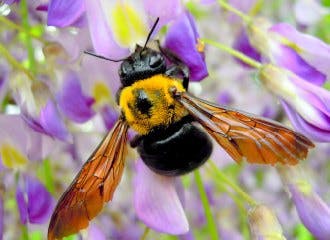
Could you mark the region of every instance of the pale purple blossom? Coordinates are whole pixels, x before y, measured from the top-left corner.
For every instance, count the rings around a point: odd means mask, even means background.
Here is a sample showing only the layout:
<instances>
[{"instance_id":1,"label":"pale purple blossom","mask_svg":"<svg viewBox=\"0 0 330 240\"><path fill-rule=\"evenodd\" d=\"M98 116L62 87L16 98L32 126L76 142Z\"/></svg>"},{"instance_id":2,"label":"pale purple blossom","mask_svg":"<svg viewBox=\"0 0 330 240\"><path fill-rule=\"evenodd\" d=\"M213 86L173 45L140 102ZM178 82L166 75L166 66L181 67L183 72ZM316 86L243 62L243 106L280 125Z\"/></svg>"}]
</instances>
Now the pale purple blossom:
<instances>
[{"instance_id":1,"label":"pale purple blossom","mask_svg":"<svg viewBox=\"0 0 330 240\"><path fill-rule=\"evenodd\" d=\"M278 171L281 177L283 183L287 188L290 194L300 219L305 226L317 239L321 240L325 240L330 238L330 208L322 199L314 189L312 179L303 166L278 166Z\"/></svg>"},{"instance_id":2,"label":"pale purple blossom","mask_svg":"<svg viewBox=\"0 0 330 240\"><path fill-rule=\"evenodd\" d=\"M48 8L48 19L47 24L51 26L63 27L74 26L81 26L84 20L85 14L84 16L85 10L85 1L81 0L65 0L67 1L59 0L50 0Z\"/></svg>"},{"instance_id":3,"label":"pale purple blossom","mask_svg":"<svg viewBox=\"0 0 330 240\"><path fill-rule=\"evenodd\" d=\"M5 219L4 212L4 207L3 194L2 190L3 192L3 189L0 190L1 191L0 196L0 239L3 239L4 231L4 217Z\"/></svg>"},{"instance_id":4,"label":"pale purple blossom","mask_svg":"<svg viewBox=\"0 0 330 240\"><path fill-rule=\"evenodd\" d=\"M190 74L190 79L193 81L199 81L205 78L208 74L208 73L204 57L204 53L199 51L198 46L199 42L199 35L192 15L188 12L184 12L173 22L168 31L166 35L165 43L165 47L173 52L182 60L184 64L188 66Z\"/></svg>"},{"instance_id":5,"label":"pale purple blossom","mask_svg":"<svg viewBox=\"0 0 330 240\"><path fill-rule=\"evenodd\" d=\"M16 195L16 199L20 215L20 219L23 224L32 223L39 224L44 223L49 220L51 214L55 205L55 202L53 198L43 185L43 184L33 177L26 175L23 182L17 186Z\"/></svg>"},{"instance_id":6,"label":"pale purple blossom","mask_svg":"<svg viewBox=\"0 0 330 240\"><path fill-rule=\"evenodd\" d=\"M84 94L82 89L78 75L72 71L69 71L65 76L63 85L61 90L57 94L57 102L62 113L71 120L76 122L81 123L85 122L94 116L94 111L92 108L92 104L94 103L94 99Z\"/></svg>"},{"instance_id":7,"label":"pale purple blossom","mask_svg":"<svg viewBox=\"0 0 330 240\"><path fill-rule=\"evenodd\" d=\"M271 26L263 20L259 20L248 27L249 40L253 46L261 52L266 61L283 68L280 74L270 73L266 77L265 71L268 67L262 68L261 73L261 80L270 91L280 98L284 108L290 120L295 128L315 141L326 142L330 140L329 134L330 126L330 111L329 107L330 92L321 87L329 77L330 69L330 46L318 39L309 35L301 33L296 30L290 25L282 23Z\"/></svg>"},{"instance_id":8,"label":"pale purple blossom","mask_svg":"<svg viewBox=\"0 0 330 240\"><path fill-rule=\"evenodd\" d=\"M290 192L298 214L302 222L305 226L313 235L316 239L321 240L326 240L330 239L330 209L328 205L324 202L316 192L312 191L307 193L303 191L296 185L289 185L288 188Z\"/></svg>"},{"instance_id":9,"label":"pale purple blossom","mask_svg":"<svg viewBox=\"0 0 330 240\"><path fill-rule=\"evenodd\" d=\"M138 217L148 226L160 232L179 235L188 232L189 228L188 222L175 187L175 178L158 175L150 170L140 159L136 165L136 174L134 178L134 206Z\"/></svg>"},{"instance_id":10,"label":"pale purple blossom","mask_svg":"<svg viewBox=\"0 0 330 240\"><path fill-rule=\"evenodd\" d=\"M259 75L262 82L267 89L281 99L282 104L288 115L294 127L299 131L303 133L315 141L326 142L330 141L330 110L329 106L330 100L330 92L301 78L290 71L271 65L266 65L261 68Z\"/></svg>"}]
</instances>

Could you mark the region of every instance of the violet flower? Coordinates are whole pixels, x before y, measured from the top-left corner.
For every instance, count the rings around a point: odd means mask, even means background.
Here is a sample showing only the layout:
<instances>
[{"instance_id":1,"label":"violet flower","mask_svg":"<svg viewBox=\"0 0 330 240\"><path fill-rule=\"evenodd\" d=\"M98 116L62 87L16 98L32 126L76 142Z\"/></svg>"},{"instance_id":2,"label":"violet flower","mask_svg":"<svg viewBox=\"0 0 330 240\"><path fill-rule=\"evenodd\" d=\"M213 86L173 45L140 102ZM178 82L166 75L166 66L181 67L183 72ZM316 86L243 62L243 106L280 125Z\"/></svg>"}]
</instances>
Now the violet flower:
<instances>
[{"instance_id":1,"label":"violet flower","mask_svg":"<svg viewBox=\"0 0 330 240\"><path fill-rule=\"evenodd\" d=\"M20 2L18 1L20 0L4 0L4 3L10 5L16 3Z\"/></svg>"},{"instance_id":2,"label":"violet flower","mask_svg":"<svg viewBox=\"0 0 330 240\"><path fill-rule=\"evenodd\" d=\"M70 136L70 135L56 106L52 100L49 100L45 106L41 109L40 113L39 118L35 118L28 113L23 111L22 116L25 121L32 129L36 131L58 139L64 141L65 141L69 140Z\"/></svg>"},{"instance_id":3,"label":"violet flower","mask_svg":"<svg viewBox=\"0 0 330 240\"><path fill-rule=\"evenodd\" d=\"M257 61L261 61L261 54L254 48L251 45L247 35L246 30L243 29L238 35L235 40L233 44L233 48L243 53L249 57ZM237 58L234 59L238 62L238 63L244 67L248 68L252 68L252 67L241 60Z\"/></svg>"},{"instance_id":4,"label":"violet flower","mask_svg":"<svg viewBox=\"0 0 330 240\"><path fill-rule=\"evenodd\" d=\"M316 23L325 15L330 13L330 9L325 8L321 5L320 1L316 0L299 0L295 2L294 7L294 12L296 20L298 23L304 26L308 26Z\"/></svg>"},{"instance_id":5,"label":"violet flower","mask_svg":"<svg viewBox=\"0 0 330 240\"><path fill-rule=\"evenodd\" d=\"M293 202L295 206L300 219L307 229L319 240L325 240L330 239L330 208L320 197L313 189L308 177L304 170L302 166L279 166L278 171L281 177L283 182L287 187L291 196Z\"/></svg>"},{"instance_id":6,"label":"violet flower","mask_svg":"<svg viewBox=\"0 0 330 240\"><path fill-rule=\"evenodd\" d=\"M134 206L138 217L148 226L157 231L177 235L187 233L189 229L188 222L175 187L175 178L162 176L152 172L140 159L136 165L136 174L134 178Z\"/></svg>"},{"instance_id":7,"label":"violet flower","mask_svg":"<svg viewBox=\"0 0 330 240\"><path fill-rule=\"evenodd\" d=\"M324 142L330 141L330 92L307 81L287 70L269 64L263 66L260 71L259 74L260 79L266 88L280 98L283 106L287 113L290 120L295 128L315 141Z\"/></svg>"},{"instance_id":8,"label":"violet flower","mask_svg":"<svg viewBox=\"0 0 330 240\"><path fill-rule=\"evenodd\" d=\"M83 20L85 12L85 1L81 0L67 0L65 1L61 0L50 0L48 7L48 17L47 24L51 26L61 27L76 26L80 26Z\"/></svg>"},{"instance_id":9,"label":"violet flower","mask_svg":"<svg viewBox=\"0 0 330 240\"><path fill-rule=\"evenodd\" d=\"M95 114L92 108L92 104L94 103L94 99L90 97L84 95L83 91L80 84L78 76L73 72L71 71L66 74L62 88L57 95L57 101L60 109L63 114L70 119L78 123L83 123L90 119Z\"/></svg>"},{"instance_id":10,"label":"violet flower","mask_svg":"<svg viewBox=\"0 0 330 240\"><path fill-rule=\"evenodd\" d=\"M269 90L279 97L286 112L295 129L303 133L314 141L325 142L330 141L330 110L329 106L330 92L320 87L330 75L330 46L318 39L308 35L299 32L289 25L281 23L271 27L269 23L261 20L257 20L248 26L249 42L262 54L266 61L283 68L282 70L275 67L265 66L260 72L260 76L261 80ZM253 57L253 51L245 52L251 57Z\"/></svg>"},{"instance_id":11,"label":"violet flower","mask_svg":"<svg viewBox=\"0 0 330 240\"><path fill-rule=\"evenodd\" d=\"M173 52L182 60L184 64L188 66L190 74L190 79L194 81L199 81L203 79L208 76L208 73L204 57L203 50L198 48L199 44L203 44L199 42L199 35L196 27L195 22L192 16L189 12L184 12L170 27L167 33L165 41L165 47Z\"/></svg>"},{"instance_id":12,"label":"violet flower","mask_svg":"<svg viewBox=\"0 0 330 240\"><path fill-rule=\"evenodd\" d=\"M43 185L36 179L30 176L26 175L22 184L17 187L16 194L16 199L20 215L20 219L23 224L27 224L27 222L31 223L40 224L45 223L49 218L53 210L55 202L53 198Z\"/></svg>"},{"instance_id":13,"label":"violet flower","mask_svg":"<svg viewBox=\"0 0 330 240\"><path fill-rule=\"evenodd\" d=\"M0 188L0 239L3 239L4 231L4 217L5 219L4 212L4 203L3 199L4 191L5 190L3 185L1 183Z\"/></svg>"},{"instance_id":14,"label":"violet flower","mask_svg":"<svg viewBox=\"0 0 330 240\"><path fill-rule=\"evenodd\" d=\"M295 28L288 24L281 23L271 26L272 25L263 19L257 19L253 24L249 25L247 29L249 40L253 47L259 51L265 59L267 61L279 66L287 69L293 72L305 80L317 85L322 85L330 75L330 46L318 39L312 36L298 32Z\"/></svg>"}]
</instances>

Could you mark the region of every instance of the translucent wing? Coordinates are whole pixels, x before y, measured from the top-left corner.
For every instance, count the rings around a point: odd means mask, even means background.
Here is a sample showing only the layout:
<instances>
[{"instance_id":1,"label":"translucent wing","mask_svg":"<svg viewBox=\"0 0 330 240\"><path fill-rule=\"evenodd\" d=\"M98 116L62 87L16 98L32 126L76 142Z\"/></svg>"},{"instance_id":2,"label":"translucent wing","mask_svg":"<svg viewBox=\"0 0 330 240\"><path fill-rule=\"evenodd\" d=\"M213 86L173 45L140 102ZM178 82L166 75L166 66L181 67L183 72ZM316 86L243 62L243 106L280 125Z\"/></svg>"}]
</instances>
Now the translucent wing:
<instances>
[{"instance_id":1,"label":"translucent wing","mask_svg":"<svg viewBox=\"0 0 330 240\"><path fill-rule=\"evenodd\" d=\"M118 120L112 131L107 135L84 165L69 187L60 199L52 215L48 231L48 240L59 239L65 236L71 235L88 226L90 220L96 216L101 210L104 203L110 201L116 188L120 181L123 171L126 148L127 135L128 125L122 120Z\"/></svg>"},{"instance_id":2,"label":"translucent wing","mask_svg":"<svg viewBox=\"0 0 330 240\"><path fill-rule=\"evenodd\" d=\"M235 161L240 162L244 159L251 163L269 164L273 165L279 162L285 164L296 164L299 159L304 159L308 153L308 149L314 147L313 143L303 135L293 131L278 123L271 120L261 118L224 107L217 106L204 100L194 97L187 93L180 93L177 98L187 109L190 113L206 130L227 152Z\"/></svg>"}]
</instances>

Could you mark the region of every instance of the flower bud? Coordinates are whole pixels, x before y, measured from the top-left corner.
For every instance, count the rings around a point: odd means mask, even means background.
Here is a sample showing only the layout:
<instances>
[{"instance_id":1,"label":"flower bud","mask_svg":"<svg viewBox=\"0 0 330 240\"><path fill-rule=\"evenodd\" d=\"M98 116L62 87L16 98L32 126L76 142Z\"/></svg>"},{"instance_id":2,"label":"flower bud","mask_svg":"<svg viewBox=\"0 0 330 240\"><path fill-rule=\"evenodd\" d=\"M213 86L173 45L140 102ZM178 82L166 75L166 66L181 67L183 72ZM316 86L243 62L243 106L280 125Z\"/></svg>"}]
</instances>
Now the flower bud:
<instances>
[{"instance_id":1,"label":"flower bud","mask_svg":"<svg viewBox=\"0 0 330 240\"><path fill-rule=\"evenodd\" d=\"M249 211L248 215L248 219L251 235L251 239L258 240L282 240L286 239L283 234L281 225L278 221L276 216L271 209L263 205L258 205Z\"/></svg>"}]
</instances>

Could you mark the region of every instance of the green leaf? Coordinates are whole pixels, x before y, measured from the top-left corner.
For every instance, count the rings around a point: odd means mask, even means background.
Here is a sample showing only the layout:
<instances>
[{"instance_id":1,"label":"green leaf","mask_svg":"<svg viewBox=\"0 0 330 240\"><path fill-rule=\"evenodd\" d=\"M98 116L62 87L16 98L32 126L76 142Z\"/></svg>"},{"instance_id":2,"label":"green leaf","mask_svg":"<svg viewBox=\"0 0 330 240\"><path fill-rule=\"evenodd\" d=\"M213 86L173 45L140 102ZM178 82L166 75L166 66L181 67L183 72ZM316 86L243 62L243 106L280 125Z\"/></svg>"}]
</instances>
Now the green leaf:
<instances>
[{"instance_id":1,"label":"green leaf","mask_svg":"<svg viewBox=\"0 0 330 240\"><path fill-rule=\"evenodd\" d=\"M327 14L321 19L316 27L316 33L315 33L317 37L318 37L324 41L328 43L330 43L330 14Z\"/></svg>"},{"instance_id":2,"label":"green leaf","mask_svg":"<svg viewBox=\"0 0 330 240\"><path fill-rule=\"evenodd\" d=\"M201 4L196 3L198 2L193 1L189 1L186 3L186 7L192 15L196 18L200 18L204 16L207 16L208 12L205 9L201 8Z\"/></svg>"},{"instance_id":3,"label":"green leaf","mask_svg":"<svg viewBox=\"0 0 330 240\"><path fill-rule=\"evenodd\" d=\"M65 240L78 240L78 238L79 240L78 235L71 235L67 237L62 238Z\"/></svg>"},{"instance_id":4,"label":"green leaf","mask_svg":"<svg viewBox=\"0 0 330 240\"><path fill-rule=\"evenodd\" d=\"M314 238L308 230L307 230L303 224L298 224L294 229L294 235L296 239L303 240L314 240Z\"/></svg>"},{"instance_id":5,"label":"green leaf","mask_svg":"<svg viewBox=\"0 0 330 240\"><path fill-rule=\"evenodd\" d=\"M43 238L42 232L40 231L32 231L34 232L30 232L29 235L29 240L42 240Z\"/></svg>"},{"instance_id":6,"label":"green leaf","mask_svg":"<svg viewBox=\"0 0 330 240\"><path fill-rule=\"evenodd\" d=\"M321 3L323 6L330 7L330 0L321 0Z\"/></svg>"},{"instance_id":7,"label":"green leaf","mask_svg":"<svg viewBox=\"0 0 330 240\"><path fill-rule=\"evenodd\" d=\"M45 186L48 191L53 194L55 191L54 177L53 174L51 165L49 159L45 159L42 164L37 170L37 175L38 177Z\"/></svg>"},{"instance_id":8,"label":"green leaf","mask_svg":"<svg viewBox=\"0 0 330 240\"><path fill-rule=\"evenodd\" d=\"M330 90L330 83L328 80L324 85L323 87L328 90Z\"/></svg>"}]
</instances>

